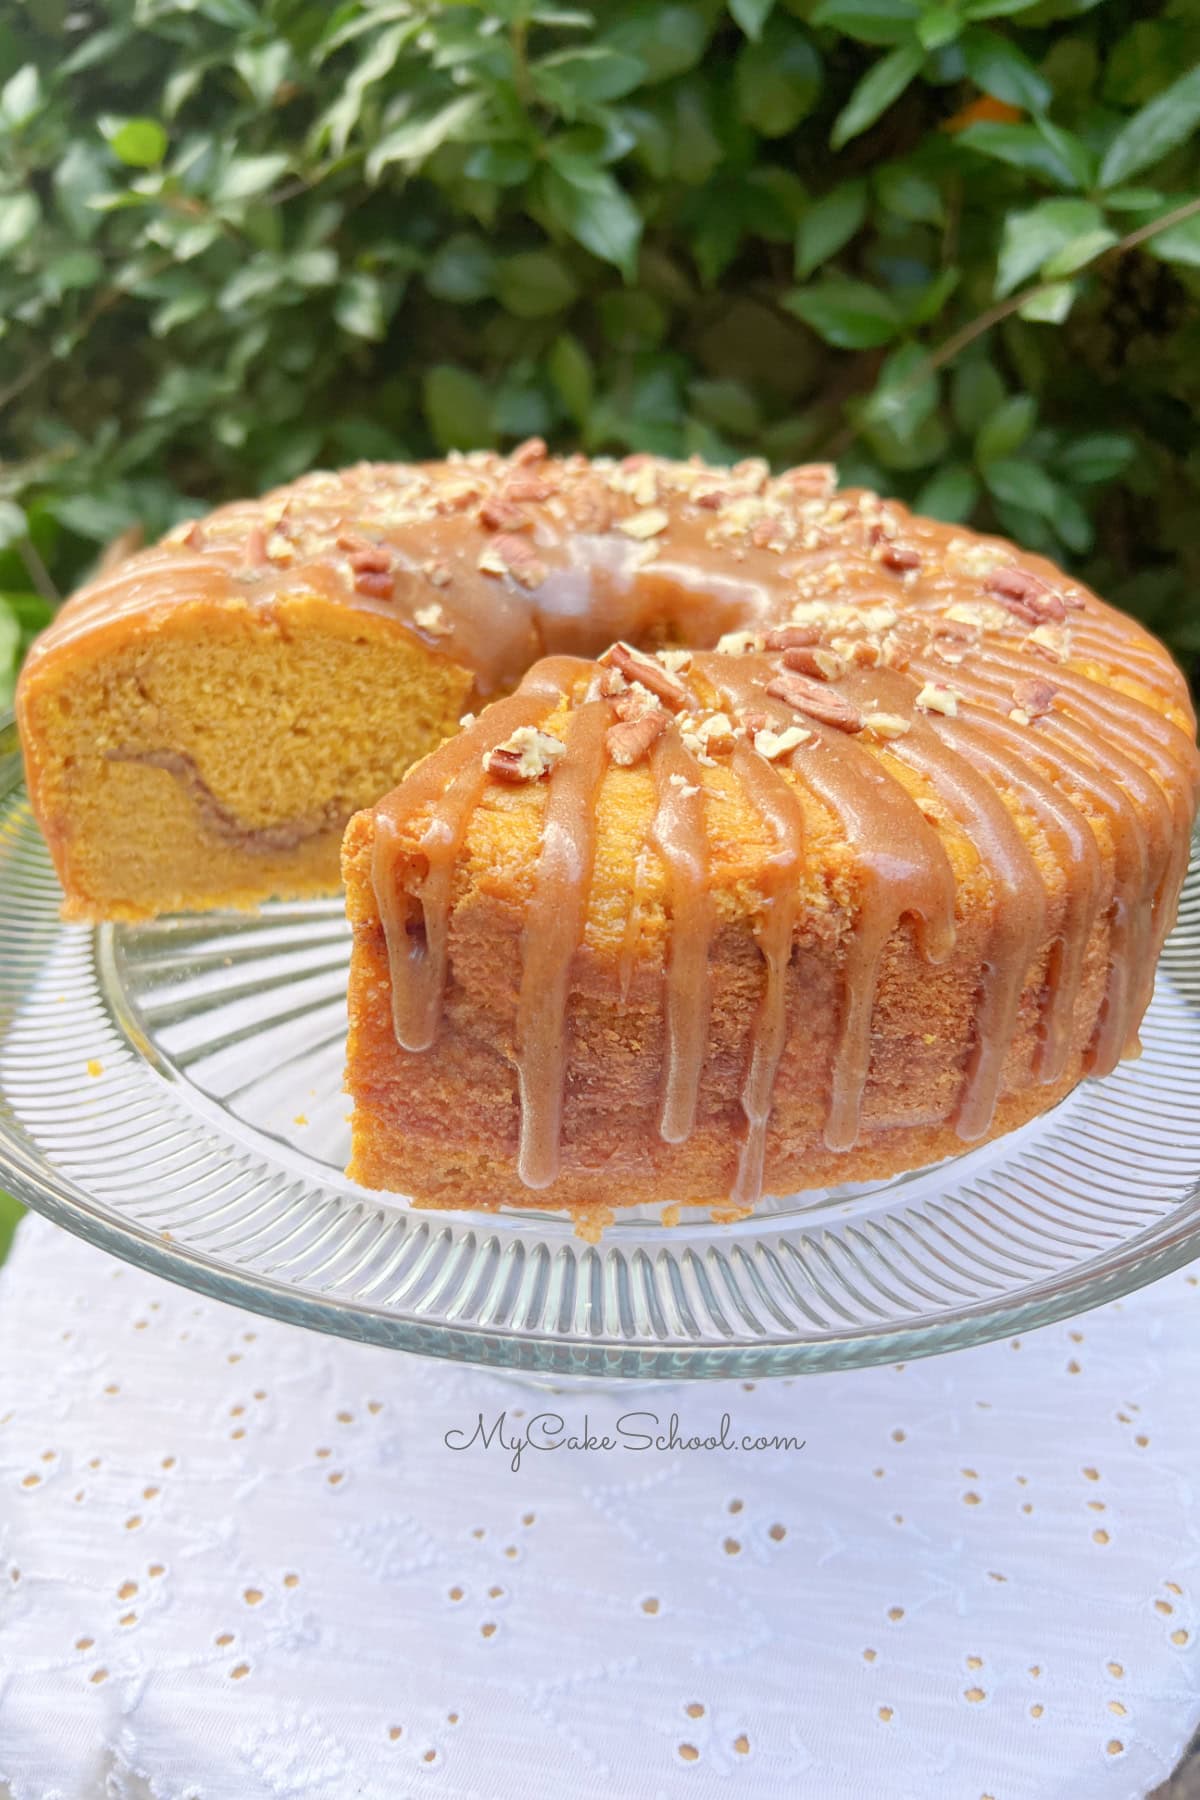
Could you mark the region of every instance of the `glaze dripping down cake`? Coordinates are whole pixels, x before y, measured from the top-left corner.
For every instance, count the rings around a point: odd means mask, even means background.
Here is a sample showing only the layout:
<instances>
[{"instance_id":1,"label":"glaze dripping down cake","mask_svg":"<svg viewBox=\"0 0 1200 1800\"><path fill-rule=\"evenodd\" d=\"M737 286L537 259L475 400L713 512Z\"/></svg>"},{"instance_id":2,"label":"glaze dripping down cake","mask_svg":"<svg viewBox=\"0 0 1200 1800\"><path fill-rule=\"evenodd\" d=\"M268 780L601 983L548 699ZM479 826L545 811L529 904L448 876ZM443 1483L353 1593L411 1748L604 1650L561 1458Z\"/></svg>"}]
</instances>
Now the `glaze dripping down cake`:
<instances>
[{"instance_id":1,"label":"glaze dripping down cake","mask_svg":"<svg viewBox=\"0 0 1200 1800\"><path fill-rule=\"evenodd\" d=\"M698 1202L738 1212L760 1196L893 1174L1017 1126L1133 1051L1186 866L1199 777L1192 714L1184 681L1161 644L1052 566L1003 542L919 518L812 465L775 477L757 460L725 470L638 456L615 462L551 458L536 441L512 454L315 476L187 527L71 601L29 661L18 698L33 794L75 917L124 917L331 888L340 833L353 944L347 1081L355 1102L352 1175L435 1206L564 1206L592 1226L618 1204Z\"/></svg>"}]
</instances>

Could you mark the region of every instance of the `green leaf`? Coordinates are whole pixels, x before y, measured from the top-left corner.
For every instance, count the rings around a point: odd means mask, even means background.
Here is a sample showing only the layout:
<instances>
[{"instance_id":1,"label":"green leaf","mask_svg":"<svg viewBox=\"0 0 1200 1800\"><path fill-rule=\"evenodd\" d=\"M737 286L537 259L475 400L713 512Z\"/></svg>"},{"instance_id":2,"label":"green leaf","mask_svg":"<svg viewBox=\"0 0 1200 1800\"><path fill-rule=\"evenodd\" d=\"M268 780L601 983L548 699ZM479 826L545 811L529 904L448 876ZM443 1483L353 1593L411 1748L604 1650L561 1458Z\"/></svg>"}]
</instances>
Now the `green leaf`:
<instances>
[{"instance_id":1,"label":"green leaf","mask_svg":"<svg viewBox=\"0 0 1200 1800\"><path fill-rule=\"evenodd\" d=\"M943 465L918 491L914 504L915 511L947 523L962 523L970 518L979 497L979 484L970 468L960 462Z\"/></svg>"},{"instance_id":2,"label":"green leaf","mask_svg":"<svg viewBox=\"0 0 1200 1800\"><path fill-rule=\"evenodd\" d=\"M1076 437L1058 452L1055 459L1056 469L1063 479L1085 485L1108 482L1124 471L1135 456L1137 448L1135 440L1124 432L1097 432Z\"/></svg>"},{"instance_id":3,"label":"green leaf","mask_svg":"<svg viewBox=\"0 0 1200 1800\"><path fill-rule=\"evenodd\" d=\"M77 238L90 239L99 228L101 221L92 203L109 187L110 178L105 151L94 141L75 140L66 147L59 160L54 173L54 187L58 208L68 228Z\"/></svg>"},{"instance_id":4,"label":"green leaf","mask_svg":"<svg viewBox=\"0 0 1200 1800\"><path fill-rule=\"evenodd\" d=\"M1051 96L1050 86L1011 40L983 27L972 27L961 39L961 48L967 74L982 92L1025 111L1037 112L1049 105Z\"/></svg>"},{"instance_id":5,"label":"green leaf","mask_svg":"<svg viewBox=\"0 0 1200 1800\"><path fill-rule=\"evenodd\" d=\"M1054 148L1036 126L985 121L970 125L958 134L957 141L959 145L1034 175L1052 185L1073 190L1080 185L1076 170L1059 149Z\"/></svg>"},{"instance_id":6,"label":"green leaf","mask_svg":"<svg viewBox=\"0 0 1200 1800\"><path fill-rule=\"evenodd\" d=\"M867 212L867 187L865 181L855 180L843 184L813 204L801 219L795 239L795 274L801 279L806 278L843 247L861 227Z\"/></svg>"},{"instance_id":7,"label":"green leaf","mask_svg":"<svg viewBox=\"0 0 1200 1800\"><path fill-rule=\"evenodd\" d=\"M381 286L377 277L367 272L353 272L344 279L338 290L334 304L334 318L341 329L356 337L369 341L379 341L387 334Z\"/></svg>"},{"instance_id":8,"label":"green leaf","mask_svg":"<svg viewBox=\"0 0 1200 1800\"><path fill-rule=\"evenodd\" d=\"M0 499L0 551L6 550L28 536L28 523L26 515L22 508L10 500Z\"/></svg>"},{"instance_id":9,"label":"green leaf","mask_svg":"<svg viewBox=\"0 0 1200 1800\"><path fill-rule=\"evenodd\" d=\"M0 593L0 708L7 710L12 701L21 642L21 632L15 615L7 604L8 596ZM8 1197L0 1194L0 1254L8 1247L4 1227L8 1221Z\"/></svg>"},{"instance_id":10,"label":"green leaf","mask_svg":"<svg viewBox=\"0 0 1200 1800\"><path fill-rule=\"evenodd\" d=\"M40 216L40 209L36 198L32 192L24 191L0 197L0 255L4 255L15 249L30 236L38 224Z\"/></svg>"},{"instance_id":11,"label":"green leaf","mask_svg":"<svg viewBox=\"0 0 1200 1800\"><path fill-rule=\"evenodd\" d=\"M437 446L443 451L486 446L492 439L491 404L487 389L479 379L467 371L450 365L440 364L428 369L423 382L424 413Z\"/></svg>"},{"instance_id":12,"label":"green leaf","mask_svg":"<svg viewBox=\"0 0 1200 1800\"><path fill-rule=\"evenodd\" d=\"M270 104L288 72L291 62L291 45L285 40L277 39L264 44L240 46L234 53L233 65L254 98L261 106Z\"/></svg>"},{"instance_id":13,"label":"green leaf","mask_svg":"<svg viewBox=\"0 0 1200 1800\"><path fill-rule=\"evenodd\" d=\"M554 341L547 358L547 369L552 383L563 405L576 424L582 427L586 422L592 407L594 392L594 374L591 360L579 340L569 333L563 333Z\"/></svg>"},{"instance_id":14,"label":"green leaf","mask_svg":"<svg viewBox=\"0 0 1200 1800\"><path fill-rule=\"evenodd\" d=\"M863 76L835 121L830 134L830 143L837 150L864 131L877 120L908 86L923 64L924 52L919 45L901 44L879 61Z\"/></svg>"},{"instance_id":15,"label":"green leaf","mask_svg":"<svg viewBox=\"0 0 1200 1800\"><path fill-rule=\"evenodd\" d=\"M934 51L954 42L961 32L964 24L963 18L954 5L937 3L924 6L916 23L916 37L921 46L928 51Z\"/></svg>"},{"instance_id":16,"label":"green leaf","mask_svg":"<svg viewBox=\"0 0 1200 1800\"><path fill-rule=\"evenodd\" d=\"M217 179L213 191L213 198L216 204L223 205L250 199L264 192L276 182L289 166L289 157L281 152L255 156L234 156Z\"/></svg>"},{"instance_id":17,"label":"green leaf","mask_svg":"<svg viewBox=\"0 0 1200 1800\"><path fill-rule=\"evenodd\" d=\"M631 281L635 276L643 219L629 197L607 170L560 162L545 169L541 189L552 216L564 230L601 260L614 264Z\"/></svg>"},{"instance_id":18,"label":"green leaf","mask_svg":"<svg viewBox=\"0 0 1200 1800\"><path fill-rule=\"evenodd\" d=\"M729 12L746 36L755 41L760 38L763 27L773 8L776 0L728 0Z\"/></svg>"},{"instance_id":19,"label":"green leaf","mask_svg":"<svg viewBox=\"0 0 1200 1800\"><path fill-rule=\"evenodd\" d=\"M939 382L937 373L929 369L926 352L917 344L906 344L890 353L881 367L874 389L860 409L860 418L868 424L885 426L900 439L911 439L925 423L938 404Z\"/></svg>"},{"instance_id":20,"label":"green leaf","mask_svg":"<svg viewBox=\"0 0 1200 1800\"><path fill-rule=\"evenodd\" d=\"M875 45L895 45L912 38L921 8L911 0L819 0L808 17L812 25L828 26L853 38Z\"/></svg>"},{"instance_id":21,"label":"green leaf","mask_svg":"<svg viewBox=\"0 0 1200 1800\"><path fill-rule=\"evenodd\" d=\"M951 406L955 423L963 433L976 434L993 413L1005 403L1005 391L1003 381L993 365L985 359L977 356L960 361L954 368L951 383Z\"/></svg>"},{"instance_id":22,"label":"green leaf","mask_svg":"<svg viewBox=\"0 0 1200 1800\"><path fill-rule=\"evenodd\" d=\"M508 312L519 318L532 319L550 316L568 308L577 297L578 289L574 277L562 259L551 249L520 252L497 263L494 286L497 297Z\"/></svg>"},{"instance_id":23,"label":"green leaf","mask_svg":"<svg viewBox=\"0 0 1200 1800\"><path fill-rule=\"evenodd\" d=\"M1074 273L1088 264L1118 241L1115 233L1106 227L1100 227L1074 239L1048 259L1043 266L1043 273L1047 279L1058 279Z\"/></svg>"},{"instance_id":24,"label":"green leaf","mask_svg":"<svg viewBox=\"0 0 1200 1800\"><path fill-rule=\"evenodd\" d=\"M830 277L814 286L791 293L783 302L788 310L805 321L827 342L841 348L860 349L880 346L892 340L899 330L900 319L894 304L886 294L859 281Z\"/></svg>"},{"instance_id":25,"label":"green leaf","mask_svg":"<svg viewBox=\"0 0 1200 1800\"><path fill-rule=\"evenodd\" d=\"M1068 316L1076 296L1076 286L1069 282L1056 282L1034 294L1018 310L1018 316L1030 322L1059 324Z\"/></svg>"},{"instance_id":26,"label":"green leaf","mask_svg":"<svg viewBox=\"0 0 1200 1800\"><path fill-rule=\"evenodd\" d=\"M454 233L438 247L425 270L424 279L427 290L437 298L456 304L469 304L484 298L491 293L494 279L495 256L490 246L476 233Z\"/></svg>"},{"instance_id":27,"label":"green leaf","mask_svg":"<svg viewBox=\"0 0 1200 1800\"><path fill-rule=\"evenodd\" d=\"M1190 217L1164 229L1147 240L1144 248L1161 261L1192 267L1200 267L1200 214L1195 214Z\"/></svg>"},{"instance_id":28,"label":"green leaf","mask_svg":"<svg viewBox=\"0 0 1200 1800\"><path fill-rule=\"evenodd\" d=\"M929 176L908 164L896 163L881 167L874 176L875 190L881 205L887 212L900 219L920 223L941 224L945 215L941 192L936 182Z\"/></svg>"},{"instance_id":29,"label":"green leaf","mask_svg":"<svg viewBox=\"0 0 1200 1800\"><path fill-rule=\"evenodd\" d=\"M940 313L946 301L958 285L961 273L958 268L952 266L941 270L927 282L898 292L897 297L904 322L911 327L928 323Z\"/></svg>"},{"instance_id":30,"label":"green leaf","mask_svg":"<svg viewBox=\"0 0 1200 1800\"><path fill-rule=\"evenodd\" d=\"M975 438L974 453L977 464L982 467L998 459L1009 457L1028 437L1034 426L1037 410L1036 403L1031 395L1022 394L1012 396L1003 402L983 423Z\"/></svg>"},{"instance_id":31,"label":"green leaf","mask_svg":"<svg viewBox=\"0 0 1200 1800\"><path fill-rule=\"evenodd\" d=\"M39 72L35 64L29 63L17 69L0 90L0 133L16 131L34 117L41 107L43 98Z\"/></svg>"},{"instance_id":32,"label":"green leaf","mask_svg":"<svg viewBox=\"0 0 1200 1800\"><path fill-rule=\"evenodd\" d=\"M147 168L156 166L162 161L168 146L168 136L162 125L152 118L103 118L101 122L101 130L114 154L126 165Z\"/></svg>"},{"instance_id":33,"label":"green leaf","mask_svg":"<svg viewBox=\"0 0 1200 1800\"><path fill-rule=\"evenodd\" d=\"M1064 167L1070 171L1076 187L1086 191L1093 186L1096 172L1096 157L1087 143L1080 137L1055 124L1042 114L1034 120L1035 129Z\"/></svg>"},{"instance_id":34,"label":"green leaf","mask_svg":"<svg viewBox=\"0 0 1200 1800\"><path fill-rule=\"evenodd\" d=\"M813 108L821 89L821 61L808 37L799 28L780 18L772 20L760 41L744 44L735 64L735 88L739 115L761 135L770 139L788 134Z\"/></svg>"},{"instance_id":35,"label":"green leaf","mask_svg":"<svg viewBox=\"0 0 1200 1800\"><path fill-rule=\"evenodd\" d=\"M1101 163L1099 179L1103 188L1115 186L1162 159L1168 152L1186 140L1200 123L1200 66L1190 70L1133 115L1111 141Z\"/></svg>"},{"instance_id":36,"label":"green leaf","mask_svg":"<svg viewBox=\"0 0 1200 1800\"><path fill-rule=\"evenodd\" d=\"M646 66L637 56L602 45L590 45L558 52L531 65L530 74L536 92L549 105L570 118L576 117L580 109L615 100L630 92L640 84L646 73Z\"/></svg>"},{"instance_id":37,"label":"green leaf","mask_svg":"<svg viewBox=\"0 0 1200 1800\"><path fill-rule=\"evenodd\" d=\"M668 80L696 66L703 56L710 30L704 10L694 4L641 0L634 10L606 35L607 44L637 58L645 68L645 83L652 84Z\"/></svg>"},{"instance_id":38,"label":"green leaf","mask_svg":"<svg viewBox=\"0 0 1200 1800\"><path fill-rule=\"evenodd\" d=\"M495 183L500 186L515 186L527 180L533 170L534 162L529 150L520 142L483 145L469 155L465 164L465 172L471 179Z\"/></svg>"},{"instance_id":39,"label":"green leaf","mask_svg":"<svg viewBox=\"0 0 1200 1800\"><path fill-rule=\"evenodd\" d=\"M1001 458L988 464L983 472L986 485L995 499L1006 504L1023 508L1038 515L1052 519L1059 501L1060 489L1043 468L1032 462L1011 458Z\"/></svg>"},{"instance_id":40,"label":"green leaf","mask_svg":"<svg viewBox=\"0 0 1200 1800\"><path fill-rule=\"evenodd\" d=\"M408 118L385 134L373 148L366 159L366 173L369 181L376 182L385 170L395 164L409 166L421 163L444 144L464 137L482 109L485 97L477 91L457 96L438 108Z\"/></svg>"},{"instance_id":41,"label":"green leaf","mask_svg":"<svg viewBox=\"0 0 1200 1800\"><path fill-rule=\"evenodd\" d=\"M1079 244L1086 245L1098 236L1114 242L1113 234L1105 231L1101 209L1087 200L1062 198L1043 201L1026 211L1009 214L1005 219L994 292L1000 298L1012 292L1037 271L1045 268L1060 254ZM1047 270L1048 274L1070 272Z\"/></svg>"}]
</instances>

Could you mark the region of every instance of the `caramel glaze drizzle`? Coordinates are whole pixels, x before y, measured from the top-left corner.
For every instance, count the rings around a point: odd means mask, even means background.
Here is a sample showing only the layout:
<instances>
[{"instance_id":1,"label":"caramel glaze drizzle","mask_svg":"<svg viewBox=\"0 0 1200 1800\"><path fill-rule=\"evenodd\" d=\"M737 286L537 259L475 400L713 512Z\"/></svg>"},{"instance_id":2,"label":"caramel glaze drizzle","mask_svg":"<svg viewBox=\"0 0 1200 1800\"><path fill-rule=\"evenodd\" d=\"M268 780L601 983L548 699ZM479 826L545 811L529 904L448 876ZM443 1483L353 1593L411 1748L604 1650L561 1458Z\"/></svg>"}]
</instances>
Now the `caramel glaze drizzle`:
<instances>
[{"instance_id":1,"label":"caramel glaze drizzle","mask_svg":"<svg viewBox=\"0 0 1200 1800\"><path fill-rule=\"evenodd\" d=\"M855 740L805 718L802 722L813 734L813 741L794 752L789 764L813 794L835 814L858 858L862 888L857 922L845 949L842 1007L824 1138L830 1150L849 1149L857 1137L862 1097L869 1069L872 1014L881 958L889 938L906 915L916 920L918 950L933 965L949 957L955 942L955 882L948 858L937 836L905 789ZM758 659L703 659L714 685L738 712L764 710L781 728L796 721L788 706L765 695L764 671L749 666Z\"/></svg>"},{"instance_id":2,"label":"caramel glaze drizzle","mask_svg":"<svg viewBox=\"0 0 1200 1800\"><path fill-rule=\"evenodd\" d=\"M403 784L378 804L372 858L372 880L387 948L394 1026L398 1044L413 1053L429 1049L437 1036L446 977L449 917L453 874L471 816L489 779L484 764L487 752L521 726L538 726L562 699L563 688L555 682L555 666L546 663L531 673L517 693L501 701L411 771ZM401 837L428 811L415 856L425 862L424 874L405 891L397 877Z\"/></svg>"},{"instance_id":3,"label":"caramel glaze drizzle","mask_svg":"<svg viewBox=\"0 0 1200 1800\"><path fill-rule=\"evenodd\" d=\"M566 1061L566 1028L573 959L583 939L594 862L597 794L606 769L605 733L612 722L612 709L605 701L586 701L570 716L566 736L566 751L549 791L533 894L522 937L522 976L518 1003L516 1055L521 1111L518 1174L525 1185L536 1189L548 1186L558 1174Z\"/></svg>"},{"instance_id":4,"label":"caramel glaze drizzle","mask_svg":"<svg viewBox=\"0 0 1200 1800\"><path fill-rule=\"evenodd\" d=\"M667 732L654 747L651 758L657 804L649 834L667 869L671 929L666 972L666 1037L659 1128L661 1137L668 1143L684 1143L693 1132L706 1048L711 996L709 955L714 919L710 888L710 848L705 826L702 770L674 732Z\"/></svg>"}]
</instances>

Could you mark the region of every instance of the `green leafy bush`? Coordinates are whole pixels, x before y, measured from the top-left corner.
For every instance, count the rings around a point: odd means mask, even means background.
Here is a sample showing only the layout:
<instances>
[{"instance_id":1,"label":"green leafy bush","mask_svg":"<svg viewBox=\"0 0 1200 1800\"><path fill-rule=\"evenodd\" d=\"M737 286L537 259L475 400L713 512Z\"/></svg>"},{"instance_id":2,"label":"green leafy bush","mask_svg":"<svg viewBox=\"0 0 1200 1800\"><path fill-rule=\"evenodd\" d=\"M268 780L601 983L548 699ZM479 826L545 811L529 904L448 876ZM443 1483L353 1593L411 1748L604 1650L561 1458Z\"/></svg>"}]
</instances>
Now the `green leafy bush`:
<instances>
[{"instance_id":1,"label":"green leafy bush","mask_svg":"<svg viewBox=\"0 0 1200 1800\"><path fill-rule=\"evenodd\" d=\"M314 464L416 456L536 434L591 450L838 460L844 477L901 493L926 511L1006 531L1065 560L1189 653L1200 647L1199 533L1200 10L1189 0L1152 8L1127 0L612 0L589 11L551 1L110 0L106 5L30 0L0 23L0 685L52 601L133 520L157 534L182 511L289 477Z\"/></svg>"}]
</instances>

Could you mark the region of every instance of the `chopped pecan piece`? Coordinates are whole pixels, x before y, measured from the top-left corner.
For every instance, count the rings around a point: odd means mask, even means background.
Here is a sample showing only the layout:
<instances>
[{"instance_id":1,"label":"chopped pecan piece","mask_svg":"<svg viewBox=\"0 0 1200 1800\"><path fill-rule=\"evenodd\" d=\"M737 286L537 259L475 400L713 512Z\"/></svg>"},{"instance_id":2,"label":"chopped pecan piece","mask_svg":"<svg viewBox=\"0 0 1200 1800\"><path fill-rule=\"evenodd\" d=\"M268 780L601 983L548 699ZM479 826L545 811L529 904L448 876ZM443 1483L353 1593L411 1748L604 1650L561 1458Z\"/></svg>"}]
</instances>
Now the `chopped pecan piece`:
<instances>
[{"instance_id":1,"label":"chopped pecan piece","mask_svg":"<svg viewBox=\"0 0 1200 1800\"><path fill-rule=\"evenodd\" d=\"M1054 700L1059 691L1056 685L1042 677L1032 677L1015 682L1012 691L1012 696L1016 706L1031 719L1045 715L1052 710Z\"/></svg>"},{"instance_id":2,"label":"chopped pecan piece","mask_svg":"<svg viewBox=\"0 0 1200 1800\"><path fill-rule=\"evenodd\" d=\"M821 627L817 624L795 624L774 628L767 633L764 641L766 649L770 651L785 651L814 646L821 642Z\"/></svg>"},{"instance_id":3,"label":"chopped pecan piece","mask_svg":"<svg viewBox=\"0 0 1200 1800\"><path fill-rule=\"evenodd\" d=\"M960 696L956 690L937 682L927 681L916 697L915 704L920 711L934 712L947 717L957 717Z\"/></svg>"},{"instance_id":4,"label":"chopped pecan piece","mask_svg":"<svg viewBox=\"0 0 1200 1800\"><path fill-rule=\"evenodd\" d=\"M484 573L509 574L522 586L528 589L537 588L547 579L547 569L529 542L523 537L509 533L498 533L486 545L476 565Z\"/></svg>"},{"instance_id":5,"label":"chopped pecan piece","mask_svg":"<svg viewBox=\"0 0 1200 1800\"><path fill-rule=\"evenodd\" d=\"M550 498L555 491L553 484L535 477L521 476L511 478L505 488L503 498L513 502L540 503Z\"/></svg>"},{"instance_id":6,"label":"chopped pecan piece","mask_svg":"<svg viewBox=\"0 0 1200 1800\"><path fill-rule=\"evenodd\" d=\"M921 554L914 548L886 541L878 559L886 567L898 573L919 568L922 562Z\"/></svg>"},{"instance_id":7,"label":"chopped pecan piece","mask_svg":"<svg viewBox=\"0 0 1200 1800\"><path fill-rule=\"evenodd\" d=\"M813 463L798 466L787 473L783 478L795 493L806 498L831 498L837 488L837 470L834 464Z\"/></svg>"},{"instance_id":8,"label":"chopped pecan piece","mask_svg":"<svg viewBox=\"0 0 1200 1800\"><path fill-rule=\"evenodd\" d=\"M670 521L668 513L662 507L648 507L631 514L617 521L616 529L625 535L636 540L643 541L658 535L667 529Z\"/></svg>"},{"instance_id":9,"label":"chopped pecan piece","mask_svg":"<svg viewBox=\"0 0 1200 1800\"><path fill-rule=\"evenodd\" d=\"M490 773L503 781L514 783L535 781L548 774L555 762L565 754L565 745L559 739L532 726L518 727L505 742L492 748L483 757L483 766Z\"/></svg>"},{"instance_id":10,"label":"chopped pecan piece","mask_svg":"<svg viewBox=\"0 0 1200 1800\"><path fill-rule=\"evenodd\" d=\"M391 566L391 557L387 548L381 545L364 544L361 548L354 549L349 556L349 565L355 573L370 572L379 573L389 570Z\"/></svg>"},{"instance_id":11,"label":"chopped pecan piece","mask_svg":"<svg viewBox=\"0 0 1200 1800\"><path fill-rule=\"evenodd\" d=\"M857 708L842 695L819 682L794 671L787 671L774 678L767 686L768 695L781 699L798 711L820 723L851 733L857 733L863 729L862 717Z\"/></svg>"},{"instance_id":12,"label":"chopped pecan piece","mask_svg":"<svg viewBox=\"0 0 1200 1800\"><path fill-rule=\"evenodd\" d=\"M1063 621L1067 610L1063 598L1039 578L1029 571L1010 565L993 570L986 581L987 589L998 597L1003 604L1029 623L1038 624Z\"/></svg>"},{"instance_id":13,"label":"chopped pecan piece","mask_svg":"<svg viewBox=\"0 0 1200 1800\"><path fill-rule=\"evenodd\" d=\"M643 712L636 718L622 719L607 730L605 740L610 758L617 765L625 767L637 764L669 724L669 717L662 707Z\"/></svg>"},{"instance_id":14,"label":"chopped pecan piece","mask_svg":"<svg viewBox=\"0 0 1200 1800\"><path fill-rule=\"evenodd\" d=\"M688 704L689 696L686 687L654 658L640 654L621 640L606 651L600 659L602 664L615 669L628 680L639 682L672 710L679 710Z\"/></svg>"},{"instance_id":15,"label":"chopped pecan piece","mask_svg":"<svg viewBox=\"0 0 1200 1800\"><path fill-rule=\"evenodd\" d=\"M258 567L267 561L266 535L261 524L257 523L250 527L244 547L243 562L247 567Z\"/></svg>"},{"instance_id":16,"label":"chopped pecan piece","mask_svg":"<svg viewBox=\"0 0 1200 1800\"><path fill-rule=\"evenodd\" d=\"M513 532L530 529L533 522L529 515L519 506L502 496L494 495L482 501L478 515L479 521L487 530Z\"/></svg>"},{"instance_id":17,"label":"chopped pecan piece","mask_svg":"<svg viewBox=\"0 0 1200 1800\"><path fill-rule=\"evenodd\" d=\"M356 572L354 582L355 590L365 595L382 600L389 600L394 597L395 577L389 570L364 569Z\"/></svg>"},{"instance_id":18,"label":"chopped pecan piece","mask_svg":"<svg viewBox=\"0 0 1200 1800\"><path fill-rule=\"evenodd\" d=\"M754 749L768 761L775 761L811 739L812 733L803 727L789 726L778 732L769 726L756 730L753 739Z\"/></svg>"},{"instance_id":19,"label":"chopped pecan piece","mask_svg":"<svg viewBox=\"0 0 1200 1800\"><path fill-rule=\"evenodd\" d=\"M785 668L803 673L823 681L837 680L847 673L848 665L844 657L832 650L819 647L796 647L784 651L783 662Z\"/></svg>"},{"instance_id":20,"label":"chopped pecan piece","mask_svg":"<svg viewBox=\"0 0 1200 1800\"><path fill-rule=\"evenodd\" d=\"M512 467L521 467L546 460L547 446L544 440L539 437L531 437L516 447L511 453L509 460Z\"/></svg>"}]
</instances>

